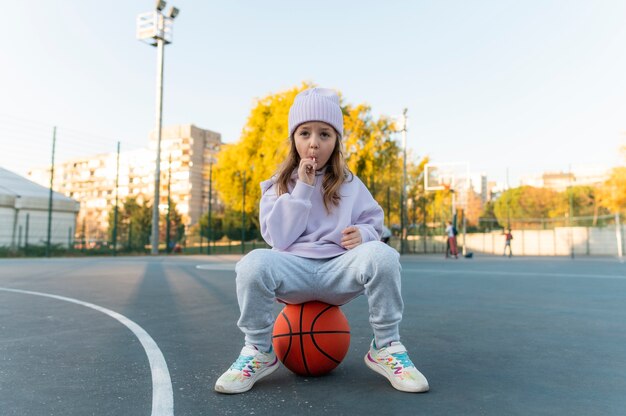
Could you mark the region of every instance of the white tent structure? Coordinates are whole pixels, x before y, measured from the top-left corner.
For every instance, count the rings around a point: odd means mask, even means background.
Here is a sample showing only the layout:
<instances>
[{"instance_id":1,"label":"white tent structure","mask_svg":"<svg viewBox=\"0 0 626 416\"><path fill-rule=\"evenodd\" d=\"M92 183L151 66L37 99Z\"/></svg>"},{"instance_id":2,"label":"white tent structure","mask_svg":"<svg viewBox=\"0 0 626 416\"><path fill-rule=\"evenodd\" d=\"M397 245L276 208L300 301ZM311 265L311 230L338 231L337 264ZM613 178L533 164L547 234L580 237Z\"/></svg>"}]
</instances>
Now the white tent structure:
<instances>
[{"instance_id":1,"label":"white tent structure","mask_svg":"<svg viewBox=\"0 0 626 416\"><path fill-rule=\"evenodd\" d=\"M0 167L0 247L9 247L13 249L30 245L43 245L47 243L48 224L49 189L33 182L21 176ZM79 202L53 191L52 204L51 231L51 244L58 244L65 247L70 246L73 242L77 214L80 206Z\"/></svg>"}]
</instances>

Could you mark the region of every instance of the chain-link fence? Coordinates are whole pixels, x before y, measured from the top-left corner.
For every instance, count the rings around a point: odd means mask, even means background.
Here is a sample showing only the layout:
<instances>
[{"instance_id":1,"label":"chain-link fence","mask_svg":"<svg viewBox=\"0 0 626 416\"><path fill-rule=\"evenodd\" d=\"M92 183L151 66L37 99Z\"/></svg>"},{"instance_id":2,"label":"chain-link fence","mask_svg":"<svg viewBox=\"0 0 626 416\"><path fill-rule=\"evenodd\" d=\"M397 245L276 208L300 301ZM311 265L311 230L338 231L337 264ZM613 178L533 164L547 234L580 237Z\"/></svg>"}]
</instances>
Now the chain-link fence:
<instances>
[{"instance_id":1,"label":"chain-link fence","mask_svg":"<svg viewBox=\"0 0 626 416\"><path fill-rule=\"evenodd\" d=\"M474 231L464 233L460 229L456 237L458 245L464 254L472 253L479 254L500 255L509 254L506 235L509 229L512 237L510 241L510 251L513 255L546 256L623 256L623 249L626 244L626 228L619 214L612 215L565 218L510 219L508 226L502 226L495 220L481 220L480 227L474 227ZM416 227L416 232L407 236L405 252L415 254L445 254L448 247L444 224L430 224ZM400 251L400 238L393 238L390 243Z\"/></svg>"},{"instance_id":2,"label":"chain-link fence","mask_svg":"<svg viewBox=\"0 0 626 416\"><path fill-rule=\"evenodd\" d=\"M70 227L60 221L52 222L51 231L51 245L47 246L47 217L26 215L24 224L15 225L5 221L0 221L0 257L37 257L49 255L54 256L111 255L138 255L150 253L150 235L138 236L132 234L140 232L133 227L120 227L116 245L99 234L89 235L88 230L79 228L75 233L73 223ZM270 247L264 240L255 235L246 238L243 244L241 239L232 239L225 235L218 239L211 240L197 232L192 230L189 235L185 235L179 240L172 238L169 250L166 245L167 239L161 239L162 243L159 248L160 253L183 254L242 254L258 248L266 248ZM227 234L241 234L241 228L232 230Z\"/></svg>"}]
</instances>

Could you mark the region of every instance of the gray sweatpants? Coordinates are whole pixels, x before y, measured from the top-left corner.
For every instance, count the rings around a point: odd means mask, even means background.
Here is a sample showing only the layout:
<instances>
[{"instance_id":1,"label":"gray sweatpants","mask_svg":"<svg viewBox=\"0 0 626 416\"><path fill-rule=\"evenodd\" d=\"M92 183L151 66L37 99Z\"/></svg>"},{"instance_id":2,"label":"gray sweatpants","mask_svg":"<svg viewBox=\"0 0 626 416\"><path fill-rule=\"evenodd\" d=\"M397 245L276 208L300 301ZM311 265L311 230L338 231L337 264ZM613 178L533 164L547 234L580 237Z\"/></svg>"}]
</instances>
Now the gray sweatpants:
<instances>
[{"instance_id":1,"label":"gray sweatpants","mask_svg":"<svg viewBox=\"0 0 626 416\"><path fill-rule=\"evenodd\" d=\"M310 259L267 249L258 249L251 252L241 259L236 266L236 279L237 295L241 314L237 324L245 335L245 342L256 346L263 351L269 351L271 344L271 336L274 322L273 307L277 299L292 304L297 304L315 300L335 305L342 305L364 293L368 297L369 313L369 321L372 327L377 345L382 346L394 341L399 341L399 324L402 318L403 306L400 277L401 269L398 252L382 242L375 241L362 244L337 257L326 259Z\"/></svg>"}]
</instances>

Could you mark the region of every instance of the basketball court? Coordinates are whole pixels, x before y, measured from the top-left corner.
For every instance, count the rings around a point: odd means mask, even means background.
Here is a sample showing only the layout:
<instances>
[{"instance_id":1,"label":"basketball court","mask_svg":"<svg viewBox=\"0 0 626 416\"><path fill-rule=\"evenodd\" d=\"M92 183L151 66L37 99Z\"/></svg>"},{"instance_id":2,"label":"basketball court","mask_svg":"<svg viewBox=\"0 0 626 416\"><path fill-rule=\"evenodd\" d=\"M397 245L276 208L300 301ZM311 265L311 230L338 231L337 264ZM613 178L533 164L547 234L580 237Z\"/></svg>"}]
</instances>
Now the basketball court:
<instances>
[{"instance_id":1,"label":"basketball court","mask_svg":"<svg viewBox=\"0 0 626 416\"><path fill-rule=\"evenodd\" d=\"M245 394L228 396L213 392L214 382L238 355L243 338L235 324L238 316L233 267L238 257L183 256L179 257L142 257L0 260L0 406L2 415L311 415L418 414L441 415L623 415L626 403L626 265L613 258L485 257L451 260L430 256L406 256L402 257L405 312L400 332L415 364L428 377L432 390L424 395L396 392L383 377L366 368L362 360L371 339L364 296L343 307L351 327L351 343L345 360L329 375L317 378L296 376L283 367Z\"/></svg>"}]
</instances>

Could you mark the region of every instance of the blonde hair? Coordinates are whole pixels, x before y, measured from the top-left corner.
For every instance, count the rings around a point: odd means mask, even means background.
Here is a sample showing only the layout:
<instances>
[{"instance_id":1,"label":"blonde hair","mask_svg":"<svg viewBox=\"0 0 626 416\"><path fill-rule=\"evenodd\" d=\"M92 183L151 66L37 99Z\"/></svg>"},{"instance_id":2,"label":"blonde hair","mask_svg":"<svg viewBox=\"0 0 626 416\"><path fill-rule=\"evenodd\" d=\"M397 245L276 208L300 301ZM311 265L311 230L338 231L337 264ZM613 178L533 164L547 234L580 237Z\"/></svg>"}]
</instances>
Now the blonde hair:
<instances>
[{"instance_id":1,"label":"blonde hair","mask_svg":"<svg viewBox=\"0 0 626 416\"><path fill-rule=\"evenodd\" d=\"M339 189L344 182L353 175L346 165L342 148L341 136L335 130L336 136L336 140L334 149L327 163L322 184L323 201L327 212L330 213L331 209L339 204L341 197L339 193ZM298 153L295 144L295 140L292 134L289 139L290 143L290 149L287 158L283 163L278 170L277 175L278 196L288 192L290 183L296 183L292 176L294 171L298 169L301 158Z\"/></svg>"}]
</instances>

